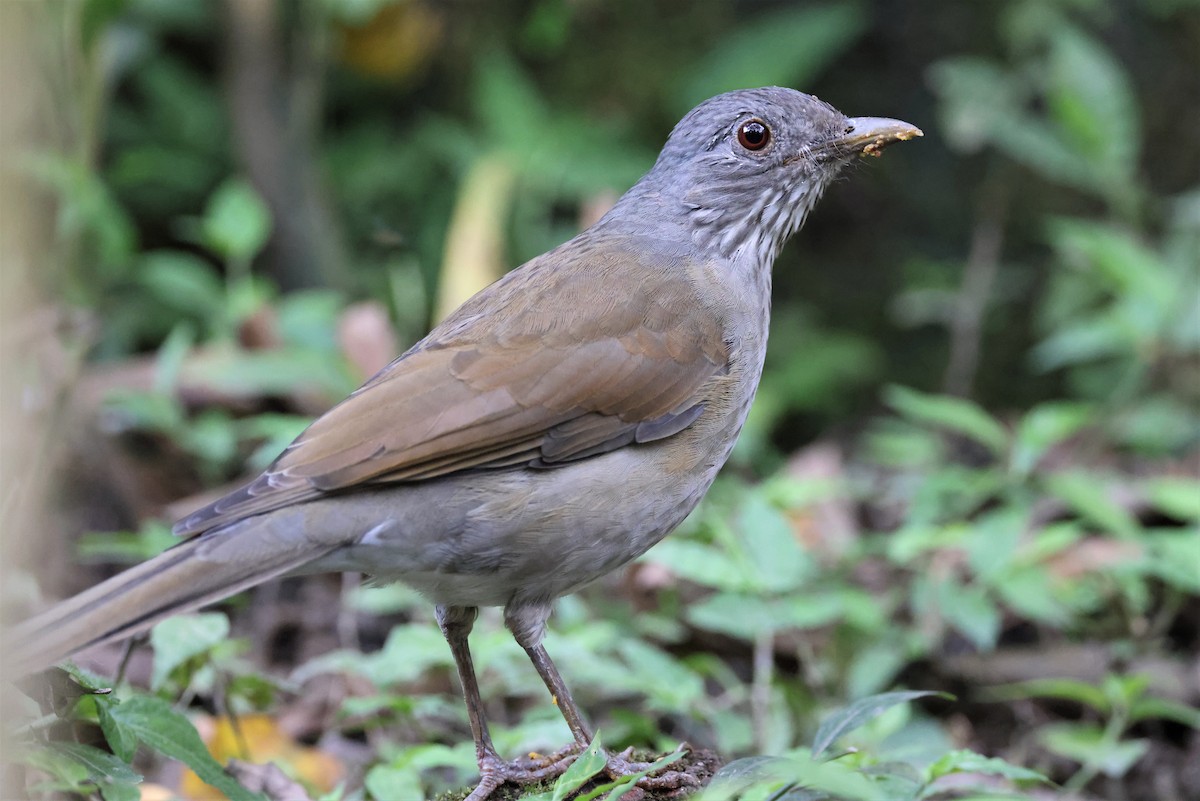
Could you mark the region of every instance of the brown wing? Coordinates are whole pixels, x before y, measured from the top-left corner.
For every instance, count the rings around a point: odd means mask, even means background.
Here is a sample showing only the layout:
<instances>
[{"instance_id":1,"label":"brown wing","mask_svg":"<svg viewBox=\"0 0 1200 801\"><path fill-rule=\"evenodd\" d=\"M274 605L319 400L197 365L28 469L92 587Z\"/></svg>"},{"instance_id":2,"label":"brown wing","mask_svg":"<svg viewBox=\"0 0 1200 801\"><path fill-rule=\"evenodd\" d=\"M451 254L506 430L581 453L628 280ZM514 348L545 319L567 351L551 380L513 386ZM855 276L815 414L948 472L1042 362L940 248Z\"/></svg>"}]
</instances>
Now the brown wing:
<instances>
[{"instance_id":1,"label":"brown wing","mask_svg":"<svg viewBox=\"0 0 1200 801\"><path fill-rule=\"evenodd\" d=\"M646 262L602 247L599 252L578 241L534 261L474 297L421 342L337 406L318 419L256 480L178 523L176 533L192 534L334 491L385 482L418 481L469 469L507 466L552 467L632 444L666 438L689 426L703 410L700 389L712 377L726 371L728 354L720 320L696 289L694 266L668 260ZM572 244L578 258L568 258Z\"/></svg>"}]
</instances>

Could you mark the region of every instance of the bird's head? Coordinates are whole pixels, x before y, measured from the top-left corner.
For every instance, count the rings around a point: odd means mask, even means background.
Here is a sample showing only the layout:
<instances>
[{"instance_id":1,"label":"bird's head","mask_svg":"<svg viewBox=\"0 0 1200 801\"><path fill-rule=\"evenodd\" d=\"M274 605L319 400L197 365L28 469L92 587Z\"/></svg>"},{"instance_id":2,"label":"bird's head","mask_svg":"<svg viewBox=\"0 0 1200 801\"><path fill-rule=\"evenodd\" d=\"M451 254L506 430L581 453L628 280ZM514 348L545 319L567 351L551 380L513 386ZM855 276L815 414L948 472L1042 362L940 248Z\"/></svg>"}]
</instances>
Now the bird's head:
<instances>
[{"instance_id":1,"label":"bird's head","mask_svg":"<svg viewBox=\"0 0 1200 801\"><path fill-rule=\"evenodd\" d=\"M755 264L769 265L789 236L797 230L826 187L849 161L860 155L877 155L888 144L923 135L917 127L899 120L880 118L850 118L816 97L787 88L771 87L723 93L698 105L677 124L643 184L652 186L661 204L678 205L699 244L727 257L746 256Z\"/></svg>"}]
</instances>

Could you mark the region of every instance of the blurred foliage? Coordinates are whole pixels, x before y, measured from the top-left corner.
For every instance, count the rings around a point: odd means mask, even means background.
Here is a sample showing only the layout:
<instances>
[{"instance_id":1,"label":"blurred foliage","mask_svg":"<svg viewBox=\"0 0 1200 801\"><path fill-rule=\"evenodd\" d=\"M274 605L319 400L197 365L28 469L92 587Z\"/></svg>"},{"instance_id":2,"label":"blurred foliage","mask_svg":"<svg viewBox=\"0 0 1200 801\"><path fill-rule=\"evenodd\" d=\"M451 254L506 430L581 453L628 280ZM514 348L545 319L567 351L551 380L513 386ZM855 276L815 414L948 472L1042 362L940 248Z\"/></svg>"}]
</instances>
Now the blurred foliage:
<instances>
[{"instance_id":1,"label":"blurred foliage","mask_svg":"<svg viewBox=\"0 0 1200 801\"><path fill-rule=\"evenodd\" d=\"M1146 658L1195 665L1200 593L1200 104L1199 12L1189 0L1019 0L1007 4L591 0L456 4L417 0L337 0L221 5L197 0L85 0L47 4L41 37L58 73L57 123L45 147L10 157L54 205L54 245L41 276L45 296L89 321L64 333L66 351L85 355L84 372L152 360L150 385L105 394L98 417L106 435L154 436L191 467L195 491L260 469L318 412L371 372L345 342L345 308L363 298L385 303L401 349L479 285L574 234L647 169L671 125L695 102L730 87L779 83L818 93L849 113L902 116L928 134L835 187L779 262L767 374L732 463L696 514L632 570L649 588L635 605L606 588L561 600L547 644L586 708L600 710L605 742L671 752L680 739L713 747L731 761L702 799L1017 798L1057 780L1063 792L1138 798L1162 789L1136 774L1184 763L1198 741L1194 694L1153 683ZM233 797L250 797L221 772L180 709L200 699L231 721L297 702L312 681L346 686L329 734L368 744L358 780L330 790L283 756L288 770L331 798L391 798L469 783L476 763L460 701L427 688L453 674L452 660L423 601L401 586L353 592L352 614L398 622L369 654L348 646L296 665L286 679L255 664L221 612L179 617L155 628L149 688L105 684L75 669L74 731L94 722L101 738L44 741L58 719L49 713L22 733L21 758L44 779L35 790L136 799L141 775L128 766L140 742ZM523 654L493 616L485 616L471 640L485 698L540 700L500 706L493 738L504 755L556 747L568 733ZM127 532L87 535L80 552L87 561L136 562L169 542L161 523L129 519ZM958 669L964 655L994 660L1028 645L1048 656L1029 680ZM1072 645L1098 647L1103 665L1063 665L1047 655ZM586 785L597 766L584 757L548 798ZM835 443L839 459L811 469L812 442ZM1181 771L1171 801L1199 791ZM263 93L247 103L238 82L255 80ZM958 702L919 691L947 688Z\"/></svg>"}]
</instances>

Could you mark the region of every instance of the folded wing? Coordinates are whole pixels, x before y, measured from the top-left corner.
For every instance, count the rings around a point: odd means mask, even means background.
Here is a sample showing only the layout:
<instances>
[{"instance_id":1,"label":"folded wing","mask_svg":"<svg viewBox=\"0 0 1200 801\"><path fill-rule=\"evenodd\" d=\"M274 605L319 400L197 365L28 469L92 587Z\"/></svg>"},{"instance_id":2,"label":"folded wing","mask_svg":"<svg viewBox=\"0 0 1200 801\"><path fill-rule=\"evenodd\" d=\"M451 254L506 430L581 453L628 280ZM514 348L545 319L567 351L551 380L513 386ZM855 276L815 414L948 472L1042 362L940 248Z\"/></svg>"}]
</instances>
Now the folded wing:
<instances>
[{"instance_id":1,"label":"folded wing","mask_svg":"<svg viewBox=\"0 0 1200 801\"><path fill-rule=\"evenodd\" d=\"M720 325L682 272L611 251L564 268L561 253L552 269L543 256L474 297L421 342L314 423L257 479L178 523L176 533L193 534L329 493L391 482L420 481L467 470L512 467L547 469L637 443L666 438L688 427L703 411L701 387L727 370L728 350Z\"/></svg>"}]
</instances>

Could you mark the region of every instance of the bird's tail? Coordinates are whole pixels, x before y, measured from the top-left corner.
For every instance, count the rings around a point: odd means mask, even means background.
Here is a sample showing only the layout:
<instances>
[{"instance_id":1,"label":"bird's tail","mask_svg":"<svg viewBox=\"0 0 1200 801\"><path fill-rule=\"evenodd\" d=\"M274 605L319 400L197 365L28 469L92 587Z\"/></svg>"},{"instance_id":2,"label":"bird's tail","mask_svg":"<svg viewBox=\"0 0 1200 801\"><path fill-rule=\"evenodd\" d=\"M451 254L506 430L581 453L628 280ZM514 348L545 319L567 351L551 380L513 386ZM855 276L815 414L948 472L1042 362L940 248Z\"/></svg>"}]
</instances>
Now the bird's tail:
<instances>
[{"instance_id":1,"label":"bird's tail","mask_svg":"<svg viewBox=\"0 0 1200 801\"><path fill-rule=\"evenodd\" d=\"M329 551L311 545L286 548L253 547L254 535L243 537L237 529L255 521L244 521L229 528L194 537L141 564L123 572L9 630L3 662L18 675L47 667L85 648L138 634L170 615L197 609L306 564Z\"/></svg>"}]
</instances>

